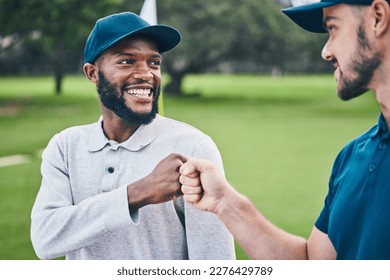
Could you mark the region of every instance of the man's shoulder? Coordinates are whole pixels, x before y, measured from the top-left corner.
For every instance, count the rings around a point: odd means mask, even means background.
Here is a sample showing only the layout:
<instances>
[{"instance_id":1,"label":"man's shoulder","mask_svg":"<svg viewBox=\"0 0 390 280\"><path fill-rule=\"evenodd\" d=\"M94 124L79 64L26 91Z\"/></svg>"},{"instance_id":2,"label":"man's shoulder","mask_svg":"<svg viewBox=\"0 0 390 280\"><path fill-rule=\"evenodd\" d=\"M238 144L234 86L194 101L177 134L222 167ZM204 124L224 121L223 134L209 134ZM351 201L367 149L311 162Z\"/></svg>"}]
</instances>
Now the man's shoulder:
<instances>
[{"instance_id":1,"label":"man's shoulder","mask_svg":"<svg viewBox=\"0 0 390 280\"><path fill-rule=\"evenodd\" d=\"M174 119L169 118L160 116L159 119L163 127L165 132L177 134L189 134L194 135L205 136L206 134L202 131L194 126L185 122Z\"/></svg>"},{"instance_id":2,"label":"man's shoulder","mask_svg":"<svg viewBox=\"0 0 390 280\"><path fill-rule=\"evenodd\" d=\"M341 150L337 156L336 161L336 162L340 161L344 161L352 157L359 148L360 147L366 147L366 145L378 132L378 125L374 125L373 127L349 141Z\"/></svg>"},{"instance_id":3,"label":"man's shoulder","mask_svg":"<svg viewBox=\"0 0 390 280\"><path fill-rule=\"evenodd\" d=\"M59 132L52 137L44 150L43 157L47 159L55 157L59 153L63 155L68 153L71 150L76 153L87 150L89 142L91 137L93 138L93 132L97 124L89 124L85 125L80 125L69 127Z\"/></svg>"},{"instance_id":4,"label":"man's shoulder","mask_svg":"<svg viewBox=\"0 0 390 280\"><path fill-rule=\"evenodd\" d=\"M77 125L66 128L59 133L59 134L68 135L79 135L77 134L83 135L87 135L98 126L98 123L91 123L89 124Z\"/></svg>"},{"instance_id":5,"label":"man's shoulder","mask_svg":"<svg viewBox=\"0 0 390 280\"><path fill-rule=\"evenodd\" d=\"M162 144L168 147L173 147L175 151L190 156L207 158L217 162L221 161L218 149L211 136L203 132L199 129L188 123L174 119L163 117L159 117L157 120L160 126L158 136L154 143Z\"/></svg>"},{"instance_id":6,"label":"man's shoulder","mask_svg":"<svg viewBox=\"0 0 390 280\"><path fill-rule=\"evenodd\" d=\"M53 136L53 139L55 139L62 142L65 141L65 142L72 141L78 141L82 139L87 139L91 136L98 126L100 124L96 123L92 123L90 124L78 125L69 127L64 129Z\"/></svg>"},{"instance_id":7,"label":"man's shoulder","mask_svg":"<svg viewBox=\"0 0 390 280\"><path fill-rule=\"evenodd\" d=\"M378 124L376 124L369 129L363 133L354 138L347 143L344 148L352 147L357 145L361 145L361 144L366 142L373 137L378 134Z\"/></svg>"}]
</instances>

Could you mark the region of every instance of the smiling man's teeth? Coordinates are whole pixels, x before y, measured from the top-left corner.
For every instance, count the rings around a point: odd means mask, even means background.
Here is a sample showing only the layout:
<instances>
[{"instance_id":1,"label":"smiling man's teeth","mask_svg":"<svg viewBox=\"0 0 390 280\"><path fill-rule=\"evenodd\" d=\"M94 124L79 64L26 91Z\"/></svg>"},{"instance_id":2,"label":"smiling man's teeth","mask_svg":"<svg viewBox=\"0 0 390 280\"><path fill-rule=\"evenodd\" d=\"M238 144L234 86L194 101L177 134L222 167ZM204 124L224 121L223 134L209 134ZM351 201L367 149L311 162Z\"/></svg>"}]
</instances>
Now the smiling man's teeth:
<instances>
[{"instance_id":1,"label":"smiling man's teeth","mask_svg":"<svg viewBox=\"0 0 390 280\"><path fill-rule=\"evenodd\" d=\"M145 97L150 96L152 92L151 89L128 89L130 90L126 90L126 94L127 93L134 96L141 97Z\"/></svg>"}]
</instances>

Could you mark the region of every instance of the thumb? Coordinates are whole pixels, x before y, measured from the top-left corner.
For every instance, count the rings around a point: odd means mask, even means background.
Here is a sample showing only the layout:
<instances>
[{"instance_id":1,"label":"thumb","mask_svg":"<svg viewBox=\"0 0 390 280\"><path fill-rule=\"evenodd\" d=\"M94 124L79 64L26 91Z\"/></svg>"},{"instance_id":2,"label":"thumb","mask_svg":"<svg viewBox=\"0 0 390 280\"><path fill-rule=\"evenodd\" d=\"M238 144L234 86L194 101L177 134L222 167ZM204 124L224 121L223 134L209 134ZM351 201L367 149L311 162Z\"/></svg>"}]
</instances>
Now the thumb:
<instances>
[{"instance_id":1,"label":"thumb","mask_svg":"<svg viewBox=\"0 0 390 280\"><path fill-rule=\"evenodd\" d=\"M188 175L198 172L201 173L209 169L213 169L213 165L209 160L201 159L189 158L186 163L184 163L181 167L179 172L183 175L189 176Z\"/></svg>"},{"instance_id":2,"label":"thumb","mask_svg":"<svg viewBox=\"0 0 390 280\"><path fill-rule=\"evenodd\" d=\"M196 166L193 159L189 159L182 165L181 166L179 170L180 174L188 176L189 175L196 172L197 171Z\"/></svg>"}]
</instances>

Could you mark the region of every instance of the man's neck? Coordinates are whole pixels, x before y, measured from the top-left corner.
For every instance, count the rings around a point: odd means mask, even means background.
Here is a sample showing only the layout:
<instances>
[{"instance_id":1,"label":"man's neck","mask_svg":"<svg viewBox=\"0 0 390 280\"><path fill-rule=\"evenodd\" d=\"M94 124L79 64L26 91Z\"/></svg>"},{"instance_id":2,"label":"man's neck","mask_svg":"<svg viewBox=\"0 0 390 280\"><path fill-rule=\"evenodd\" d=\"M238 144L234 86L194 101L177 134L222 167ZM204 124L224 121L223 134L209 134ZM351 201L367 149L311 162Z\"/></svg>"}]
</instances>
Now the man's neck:
<instances>
[{"instance_id":1,"label":"man's neck","mask_svg":"<svg viewBox=\"0 0 390 280\"><path fill-rule=\"evenodd\" d=\"M390 130L390 89L385 89L381 90L376 90L375 93L377 101L380 107L382 113L384 117L388 127Z\"/></svg>"},{"instance_id":2,"label":"man's neck","mask_svg":"<svg viewBox=\"0 0 390 280\"><path fill-rule=\"evenodd\" d=\"M114 114L108 114L110 115L105 114L107 115L103 115L103 119L102 126L105 136L110 140L113 140L119 143L125 142L127 140L132 136L139 127L140 126L133 126L129 124Z\"/></svg>"}]
</instances>

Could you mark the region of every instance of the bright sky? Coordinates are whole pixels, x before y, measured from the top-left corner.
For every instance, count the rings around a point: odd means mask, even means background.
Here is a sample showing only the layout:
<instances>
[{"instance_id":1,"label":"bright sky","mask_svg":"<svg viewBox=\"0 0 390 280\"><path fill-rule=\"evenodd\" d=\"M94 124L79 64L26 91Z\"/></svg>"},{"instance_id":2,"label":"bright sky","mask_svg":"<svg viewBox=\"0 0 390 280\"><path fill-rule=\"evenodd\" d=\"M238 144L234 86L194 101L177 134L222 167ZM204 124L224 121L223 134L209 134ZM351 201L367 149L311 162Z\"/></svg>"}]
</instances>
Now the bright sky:
<instances>
[{"instance_id":1,"label":"bright sky","mask_svg":"<svg viewBox=\"0 0 390 280\"><path fill-rule=\"evenodd\" d=\"M320 2L320 0L291 0L291 2L293 5L294 6L298 6L312 3L316 2Z\"/></svg>"}]
</instances>

